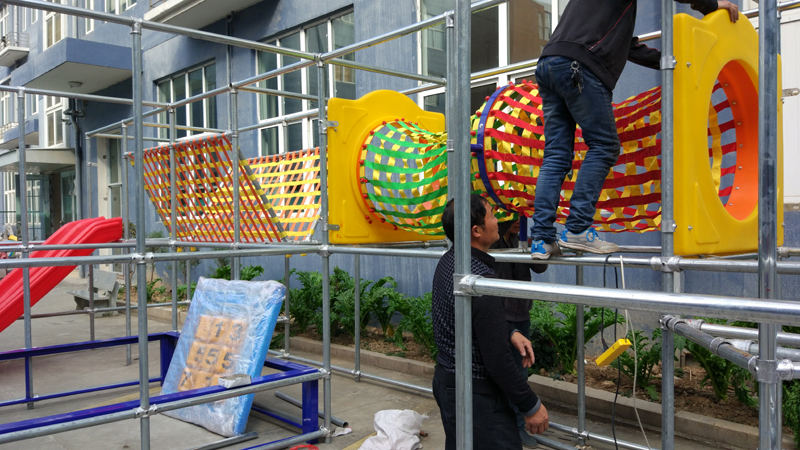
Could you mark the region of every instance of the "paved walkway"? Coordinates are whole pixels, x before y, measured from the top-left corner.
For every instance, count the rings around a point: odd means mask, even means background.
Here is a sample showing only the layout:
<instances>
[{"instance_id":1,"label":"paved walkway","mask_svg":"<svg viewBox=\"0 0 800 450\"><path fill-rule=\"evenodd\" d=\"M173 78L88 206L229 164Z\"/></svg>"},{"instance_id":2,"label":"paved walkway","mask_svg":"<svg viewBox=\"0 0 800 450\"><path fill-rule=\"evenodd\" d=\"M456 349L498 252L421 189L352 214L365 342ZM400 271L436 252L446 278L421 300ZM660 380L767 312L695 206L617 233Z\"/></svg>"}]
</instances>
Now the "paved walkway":
<instances>
[{"instance_id":1,"label":"paved walkway","mask_svg":"<svg viewBox=\"0 0 800 450\"><path fill-rule=\"evenodd\" d=\"M357 449L363 439L373 433L372 418L377 411L388 409L411 409L429 416L422 426L430 435L422 440L425 449L440 449L444 447L444 436L437 406L433 398L389 388L380 384L364 381L357 383L351 377L335 374L332 383L333 414L351 423L353 433L319 446L323 450ZM138 379L138 350L132 346L133 364L126 366L124 347L101 349L34 359L34 389L40 395ZM53 450L114 449L139 449L140 431L138 420L119 422L3 445L4 450L31 449ZM100 405L138 398L138 388L131 387L40 402L32 411L21 405L0 409L0 424L78 410ZM220 437L201 428L163 415L151 417L151 449L186 449L218 441ZM33 320L33 344L37 347L89 340L88 315L67 316ZM295 435L298 431L254 412L248 422L247 431L259 431L258 439L227 447L231 449L242 449ZM33 308L33 314L75 309L74 303L67 291L85 286L85 282L74 273ZM21 361L0 362L0 400L18 399L24 391L24 368ZM96 339L125 336L125 315L96 319ZM0 352L24 347L22 322L18 321L0 334ZM364 366L362 371L420 385L429 385L430 379ZM299 410L274 397L272 392L256 393L256 401L293 415L299 415ZM551 420L565 425L576 426L575 411L550 408ZM629 426L616 426L618 439L645 444L640 431ZM699 450L722 448L677 437L676 448ZM158 373L159 355L158 343L149 346L150 374ZM593 432L611 436L611 424L588 420L587 427ZM150 319L149 332L167 331L170 324ZM575 441L559 433L548 432L548 438L573 446ZM652 446L660 447L660 434L647 431ZM300 398L300 386L280 389L296 398ZM333 364L344 367L352 367L352 361L334 359ZM595 445L598 450L613 449L613 446ZM310 359L321 359L317 355L297 354ZM135 334L138 324L134 315L132 326Z\"/></svg>"}]
</instances>

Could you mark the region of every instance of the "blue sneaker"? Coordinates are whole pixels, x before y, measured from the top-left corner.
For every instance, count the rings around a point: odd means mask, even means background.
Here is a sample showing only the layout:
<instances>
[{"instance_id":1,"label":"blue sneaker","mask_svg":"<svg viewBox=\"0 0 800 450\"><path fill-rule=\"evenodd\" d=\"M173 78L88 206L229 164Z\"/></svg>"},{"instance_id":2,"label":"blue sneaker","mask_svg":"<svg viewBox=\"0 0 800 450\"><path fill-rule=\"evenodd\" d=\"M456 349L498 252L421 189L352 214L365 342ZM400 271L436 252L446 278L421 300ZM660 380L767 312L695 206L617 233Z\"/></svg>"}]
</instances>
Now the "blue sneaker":
<instances>
[{"instance_id":1,"label":"blue sneaker","mask_svg":"<svg viewBox=\"0 0 800 450\"><path fill-rule=\"evenodd\" d=\"M567 230L563 231L559 239L559 245L570 249L598 254L607 254L617 252L619 247L616 244L608 242L602 239L594 228L589 228L582 233L576 234L572 233Z\"/></svg>"},{"instance_id":2,"label":"blue sneaker","mask_svg":"<svg viewBox=\"0 0 800 450\"><path fill-rule=\"evenodd\" d=\"M531 258L537 260L542 260L549 259L550 255L554 255L558 256L562 254L557 243L549 244L542 240L534 240L531 244Z\"/></svg>"}]
</instances>

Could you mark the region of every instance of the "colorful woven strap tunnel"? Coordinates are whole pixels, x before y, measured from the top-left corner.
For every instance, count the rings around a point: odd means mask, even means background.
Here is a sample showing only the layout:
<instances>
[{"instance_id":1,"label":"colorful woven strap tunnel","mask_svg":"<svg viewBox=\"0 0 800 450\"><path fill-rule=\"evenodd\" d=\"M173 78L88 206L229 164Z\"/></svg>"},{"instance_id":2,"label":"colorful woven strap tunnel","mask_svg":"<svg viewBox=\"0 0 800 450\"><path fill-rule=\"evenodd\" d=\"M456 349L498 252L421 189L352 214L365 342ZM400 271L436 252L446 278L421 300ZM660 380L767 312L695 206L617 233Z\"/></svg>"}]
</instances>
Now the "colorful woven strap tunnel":
<instances>
[{"instance_id":1,"label":"colorful woven strap tunnel","mask_svg":"<svg viewBox=\"0 0 800 450\"><path fill-rule=\"evenodd\" d=\"M359 172L362 198L369 210L379 221L423 234L442 234L440 219L447 197L446 133L432 133L402 119L382 123L373 129L362 144ZM473 192L482 194L496 208L498 217L509 218L516 214L531 215L533 211L527 203L533 201L545 143L541 101L536 84L524 81L502 87L489 97L472 118L471 145L472 154L471 171ZM609 172L597 205L595 224L601 230L614 232L629 231L645 232L658 229L660 224L660 173L661 89L657 87L613 105L621 146L617 163ZM715 182L723 205L731 191L736 162L736 139L734 121L724 89L717 83L709 110L709 157ZM575 155L571 171L564 180L557 218L563 224L569 213L569 200L588 148L578 127L575 140Z\"/></svg>"},{"instance_id":2,"label":"colorful woven strap tunnel","mask_svg":"<svg viewBox=\"0 0 800 450\"><path fill-rule=\"evenodd\" d=\"M319 216L319 151L309 150L239 161L239 217L241 242L254 243L310 239ZM230 141L223 135L204 135L199 137L175 143L176 181L176 234L179 239L203 242L234 242L234 222L233 183ZM144 154L145 188L167 230L172 229L169 169L169 146L165 145L145 150Z\"/></svg>"}]
</instances>

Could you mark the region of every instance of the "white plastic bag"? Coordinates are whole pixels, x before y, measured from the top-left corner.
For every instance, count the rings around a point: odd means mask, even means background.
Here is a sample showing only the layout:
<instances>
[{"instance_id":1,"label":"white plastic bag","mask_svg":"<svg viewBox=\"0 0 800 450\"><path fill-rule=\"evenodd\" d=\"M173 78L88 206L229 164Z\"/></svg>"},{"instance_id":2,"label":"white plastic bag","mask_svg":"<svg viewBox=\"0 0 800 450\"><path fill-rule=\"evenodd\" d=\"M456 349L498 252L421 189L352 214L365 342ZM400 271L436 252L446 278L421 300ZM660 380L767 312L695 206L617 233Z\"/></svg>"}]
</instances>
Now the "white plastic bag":
<instances>
[{"instance_id":1,"label":"white plastic bag","mask_svg":"<svg viewBox=\"0 0 800 450\"><path fill-rule=\"evenodd\" d=\"M428 418L412 410L384 410L375 414L374 421L374 427L378 435L368 438L362 445L359 450L414 450L422 448L418 435L420 434L422 421Z\"/></svg>"}]
</instances>

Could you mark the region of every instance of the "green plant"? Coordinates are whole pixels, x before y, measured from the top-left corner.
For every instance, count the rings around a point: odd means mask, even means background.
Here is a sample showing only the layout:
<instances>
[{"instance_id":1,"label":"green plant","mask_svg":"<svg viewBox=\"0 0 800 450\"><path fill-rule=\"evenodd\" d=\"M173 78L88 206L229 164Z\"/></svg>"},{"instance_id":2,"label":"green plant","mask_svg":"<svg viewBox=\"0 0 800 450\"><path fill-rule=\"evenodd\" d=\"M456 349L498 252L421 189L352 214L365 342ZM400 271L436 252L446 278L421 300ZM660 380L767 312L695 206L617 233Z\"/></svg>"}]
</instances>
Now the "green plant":
<instances>
[{"instance_id":1,"label":"green plant","mask_svg":"<svg viewBox=\"0 0 800 450\"><path fill-rule=\"evenodd\" d=\"M783 383L783 404L782 406L784 418L784 424L790 428L793 432L795 445L800 448L800 380L794 380Z\"/></svg>"},{"instance_id":2,"label":"green plant","mask_svg":"<svg viewBox=\"0 0 800 450\"><path fill-rule=\"evenodd\" d=\"M539 329L547 336L556 348L563 372L574 374L576 370L575 365L577 354L577 327L576 323L577 312L576 305L570 304L557 304L539 301L535 301L530 313L532 327ZM622 315L615 315L608 312L601 317L601 308L595 307L585 308L584 317L584 340L583 345L599 333L601 327L608 327L618 323L625 323Z\"/></svg>"},{"instance_id":3,"label":"green plant","mask_svg":"<svg viewBox=\"0 0 800 450\"><path fill-rule=\"evenodd\" d=\"M432 293L429 292L419 297L409 297L401 294L395 296L390 300L388 309L401 314L402 318L396 328L394 335L394 341L397 346L404 350L406 350L403 340L403 332L407 331L411 332L415 341L426 348L431 356L431 358L435 360L438 353L438 348L435 343L434 339L431 313L432 299Z\"/></svg>"},{"instance_id":4,"label":"green plant","mask_svg":"<svg viewBox=\"0 0 800 450\"><path fill-rule=\"evenodd\" d=\"M166 292L166 287L162 286L155 287L157 286L155 285L163 280L159 278L147 282L146 288L146 297L147 303L152 303L155 296L163 296Z\"/></svg>"},{"instance_id":5,"label":"green plant","mask_svg":"<svg viewBox=\"0 0 800 450\"><path fill-rule=\"evenodd\" d=\"M240 280L249 281L263 274L265 269L261 266L255 265L257 266L245 266L240 269Z\"/></svg>"},{"instance_id":6,"label":"green plant","mask_svg":"<svg viewBox=\"0 0 800 450\"><path fill-rule=\"evenodd\" d=\"M217 266L214 271L207 277L214 279L220 279L231 280L231 267L227 265L223 266Z\"/></svg>"},{"instance_id":7,"label":"green plant","mask_svg":"<svg viewBox=\"0 0 800 450\"><path fill-rule=\"evenodd\" d=\"M187 295L187 290L186 292L187 286L184 284L182 284L177 287L177 296L179 300L185 299ZM193 294L196 289L197 284L196 282L192 282L190 286L189 296L190 298L194 295Z\"/></svg>"},{"instance_id":8,"label":"green plant","mask_svg":"<svg viewBox=\"0 0 800 450\"><path fill-rule=\"evenodd\" d=\"M322 275L316 272L297 271L293 268L289 275L295 274L303 287L290 289L290 316L293 321L294 326L292 328L297 333L301 333L305 332L314 319L318 311L322 306Z\"/></svg>"},{"instance_id":9,"label":"green plant","mask_svg":"<svg viewBox=\"0 0 800 450\"><path fill-rule=\"evenodd\" d=\"M662 345L661 340L661 329L655 329L652 334L651 343L641 330L630 330L626 338L635 343L635 355L631 356L634 350L623 352L616 360L611 363L612 367L619 369L633 380L635 375L637 387L647 392L651 400L655 402L660 400L655 386L651 384L653 376L653 370L661 360ZM682 349L685 345L685 339L679 336L675 336L675 349Z\"/></svg>"},{"instance_id":10,"label":"green plant","mask_svg":"<svg viewBox=\"0 0 800 450\"><path fill-rule=\"evenodd\" d=\"M533 365L529 370L529 375L532 373L539 373L542 368L549 374L553 374L558 373L558 364L559 362L556 345L543 332L536 327L531 326L530 339L535 357L535 361Z\"/></svg>"}]
</instances>

